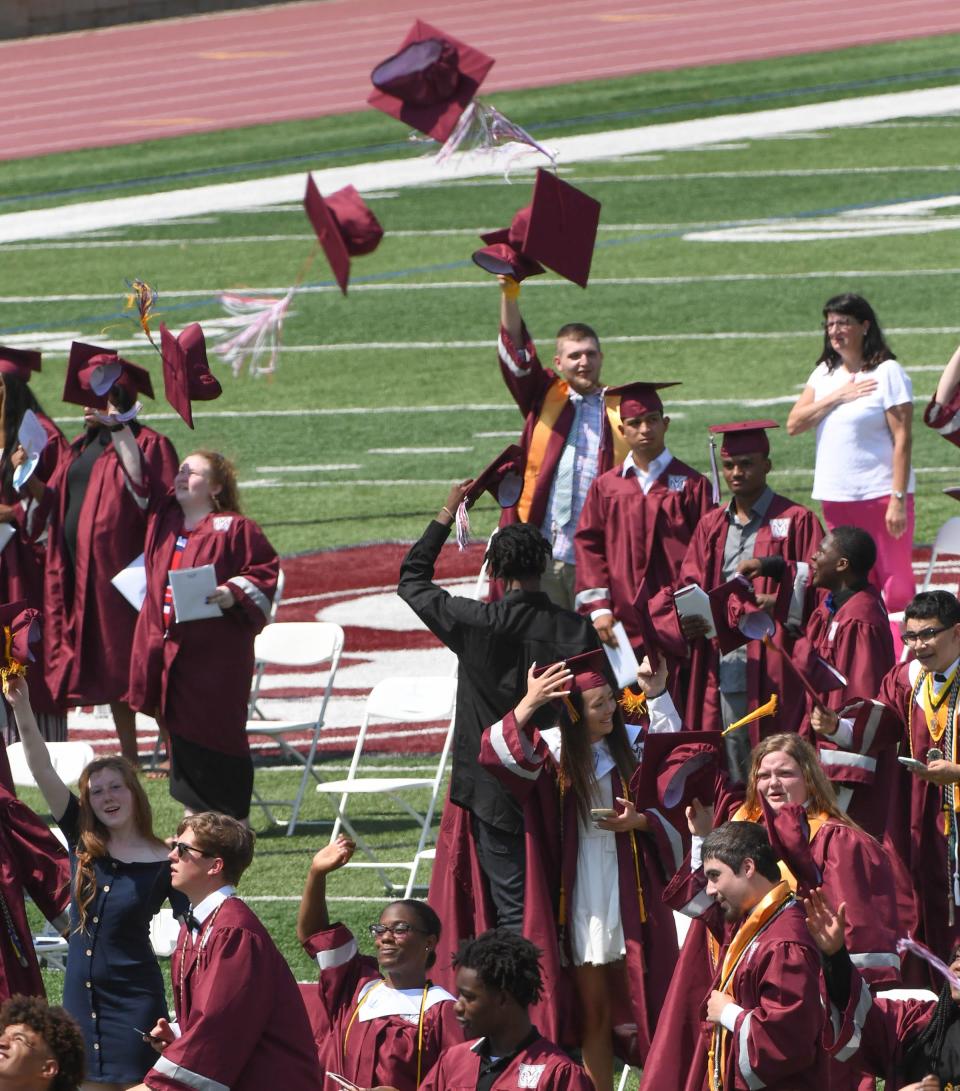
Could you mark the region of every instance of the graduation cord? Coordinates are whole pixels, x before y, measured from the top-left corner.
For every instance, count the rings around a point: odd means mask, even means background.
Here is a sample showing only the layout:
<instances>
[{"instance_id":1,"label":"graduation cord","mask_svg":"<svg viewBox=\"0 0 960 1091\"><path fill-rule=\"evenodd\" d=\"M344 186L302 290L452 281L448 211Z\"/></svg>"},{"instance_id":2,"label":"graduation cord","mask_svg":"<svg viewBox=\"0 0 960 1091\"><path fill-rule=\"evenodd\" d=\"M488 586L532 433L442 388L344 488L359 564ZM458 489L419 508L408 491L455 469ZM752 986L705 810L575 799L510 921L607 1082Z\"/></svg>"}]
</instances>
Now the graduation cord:
<instances>
[{"instance_id":1,"label":"graduation cord","mask_svg":"<svg viewBox=\"0 0 960 1091\"><path fill-rule=\"evenodd\" d=\"M428 993L432 983L427 978L423 988L418 1017L417 1046L416 1085L418 1088L421 1081L425 1011ZM345 1066L346 1051L349 1035L353 1025L356 1020L361 1008L375 990L379 987L386 984L385 980L381 979L363 994L352 1013L345 1030L341 1050L341 1056Z\"/></svg>"},{"instance_id":2,"label":"graduation cord","mask_svg":"<svg viewBox=\"0 0 960 1091\"><path fill-rule=\"evenodd\" d=\"M191 964L190 971L185 969L185 956L187 944L186 937L190 935L190 930L187 926L184 941L179 950L180 960L180 977L178 985L178 995L179 1003L177 1011L178 1019L182 1016L184 1010L184 992L186 979L197 963L197 959L208 941L214 921L225 903L233 895L231 894L215 908L207 919L197 942L197 956Z\"/></svg>"},{"instance_id":3,"label":"graduation cord","mask_svg":"<svg viewBox=\"0 0 960 1091\"><path fill-rule=\"evenodd\" d=\"M933 697L933 673L928 671L921 671L913 688L907 715L907 725L911 723L913 704L918 703L923 711L927 728L931 738L937 744L943 743L942 749L955 764L957 743L955 721L960 687L960 667L956 667L944 687L938 700ZM960 799L956 783L941 786L941 808L945 817L947 845L947 891L948 925L952 927L955 922L955 907L960 889L957 861L958 837L957 811ZM911 756L915 758L912 731L908 731ZM942 718L941 711L946 705L946 718Z\"/></svg>"},{"instance_id":4,"label":"graduation cord","mask_svg":"<svg viewBox=\"0 0 960 1091\"><path fill-rule=\"evenodd\" d=\"M2 892L0 892L0 908L9 937L11 945L17 958L19 965L24 968L28 967L29 961L16 928L8 905Z\"/></svg>"}]
</instances>

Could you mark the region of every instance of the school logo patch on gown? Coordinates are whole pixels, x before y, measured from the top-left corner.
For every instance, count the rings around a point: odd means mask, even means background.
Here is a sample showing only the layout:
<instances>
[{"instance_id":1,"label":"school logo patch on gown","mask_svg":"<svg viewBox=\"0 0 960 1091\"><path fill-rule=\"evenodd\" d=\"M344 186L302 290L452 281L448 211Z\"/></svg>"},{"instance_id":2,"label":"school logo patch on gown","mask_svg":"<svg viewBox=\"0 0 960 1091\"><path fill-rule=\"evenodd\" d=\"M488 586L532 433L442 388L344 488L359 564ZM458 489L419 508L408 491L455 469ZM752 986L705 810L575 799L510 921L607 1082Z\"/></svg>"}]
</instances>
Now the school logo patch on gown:
<instances>
[{"instance_id":1,"label":"school logo patch on gown","mask_svg":"<svg viewBox=\"0 0 960 1091\"><path fill-rule=\"evenodd\" d=\"M683 491L687 479L687 475L668 475L668 489L671 491Z\"/></svg>"},{"instance_id":2,"label":"school logo patch on gown","mask_svg":"<svg viewBox=\"0 0 960 1091\"><path fill-rule=\"evenodd\" d=\"M232 523L233 517L232 515L220 515L213 518L213 526L216 531L224 531L228 530Z\"/></svg>"},{"instance_id":3,"label":"school logo patch on gown","mask_svg":"<svg viewBox=\"0 0 960 1091\"><path fill-rule=\"evenodd\" d=\"M539 1080L546 1066L544 1064L538 1065L519 1064L518 1088L537 1088Z\"/></svg>"},{"instance_id":4,"label":"school logo patch on gown","mask_svg":"<svg viewBox=\"0 0 960 1091\"><path fill-rule=\"evenodd\" d=\"M777 539L785 539L788 537L791 519L789 517L785 518L771 519L769 524L772 538Z\"/></svg>"}]
</instances>

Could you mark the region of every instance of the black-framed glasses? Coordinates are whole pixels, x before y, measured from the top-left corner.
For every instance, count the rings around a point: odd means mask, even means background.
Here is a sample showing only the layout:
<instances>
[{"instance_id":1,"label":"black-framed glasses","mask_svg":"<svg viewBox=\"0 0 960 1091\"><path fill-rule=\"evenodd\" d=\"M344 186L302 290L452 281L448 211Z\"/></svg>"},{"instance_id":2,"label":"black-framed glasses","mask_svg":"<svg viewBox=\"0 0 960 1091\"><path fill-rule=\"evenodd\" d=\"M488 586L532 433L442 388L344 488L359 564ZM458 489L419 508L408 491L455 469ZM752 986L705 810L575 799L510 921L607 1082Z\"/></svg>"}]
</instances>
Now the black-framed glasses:
<instances>
[{"instance_id":1,"label":"black-framed glasses","mask_svg":"<svg viewBox=\"0 0 960 1091\"><path fill-rule=\"evenodd\" d=\"M376 938L384 936L388 931L395 937L402 937L414 933L428 934L406 922L401 921L392 925L388 925L377 923L368 925L371 937Z\"/></svg>"},{"instance_id":2,"label":"black-framed glasses","mask_svg":"<svg viewBox=\"0 0 960 1091\"><path fill-rule=\"evenodd\" d=\"M947 626L938 628L932 627L913 632L908 631L901 634L901 638L904 643L910 645L919 642L926 643L932 640L938 635L946 631L953 626Z\"/></svg>"},{"instance_id":3,"label":"black-framed glasses","mask_svg":"<svg viewBox=\"0 0 960 1091\"><path fill-rule=\"evenodd\" d=\"M190 857L194 855L209 858L214 858L214 854L205 852L197 847L180 841L175 841L171 847L177 851L178 859L182 860L185 856Z\"/></svg>"}]
</instances>

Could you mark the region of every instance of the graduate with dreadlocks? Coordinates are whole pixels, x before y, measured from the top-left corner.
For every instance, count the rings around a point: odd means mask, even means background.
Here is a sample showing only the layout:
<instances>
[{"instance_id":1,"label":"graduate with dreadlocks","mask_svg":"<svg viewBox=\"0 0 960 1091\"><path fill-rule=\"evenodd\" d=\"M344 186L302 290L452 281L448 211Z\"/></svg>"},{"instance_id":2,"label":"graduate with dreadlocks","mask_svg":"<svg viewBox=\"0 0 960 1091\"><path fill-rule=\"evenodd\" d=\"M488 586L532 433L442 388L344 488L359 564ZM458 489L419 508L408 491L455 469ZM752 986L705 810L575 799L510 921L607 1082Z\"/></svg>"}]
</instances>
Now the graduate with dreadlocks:
<instances>
[{"instance_id":1,"label":"graduate with dreadlocks","mask_svg":"<svg viewBox=\"0 0 960 1091\"><path fill-rule=\"evenodd\" d=\"M884 1079L887 1087L909 1091L925 1091L929 1087L951 1091L960 1084L960 990L945 982L936 1001L887 999L872 995L853 963L845 946L845 904L833 909L818 889L804 900L809 931L824 956L824 974L838 1032L829 1049L836 1058ZM949 955L949 965L954 974L960 974L960 944L955 944Z\"/></svg>"},{"instance_id":2,"label":"graduate with dreadlocks","mask_svg":"<svg viewBox=\"0 0 960 1091\"><path fill-rule=\"evenodd\" d=\"M453 595L434 581L435 567L457 511L472 496L473 479L452 486L444 505L402 562L398 593L438 639L457 655L459 668L449 804L444 811L429 899L432 905L450 907L444 915L445 934L438 948L438 967L449 967L456 937L476 934L492 923L521 930L524 908L524 845L521 807L496 779L476 764L482 732L514 706L526 690L526 673L534 662L547 663L600 646L590 621L553 604L540 588L540 580L552 549L535 525L521 522L502 528L491 541L486 556L489 575L504 582L505 594L498 602L484 603Z\"/></svg>"},{"instance_id":3,"label":"graduate with dreadlocks","mask_svg":"<svg viewBox=\"0 0 960 1091\"><path fill-rule=\"evenodd\" d=\"M454 1009L467 1037L478 1040L448 1047L420 1086L425 1091L446 1091L450 1089L481 1088L485 1091L517 1091L518 1087L543 1091L592 1091L590 1080L583 1070L531 1023L529 1011L541 995L542 985L537 949L530 941L500 929L463 942L454 958L458 998Z\"/></svg>"},{"instance_id":4,"label":"graduate with dreadlocks","mask_svg":"<svg viewBox=\"0 0 960 1091\"><path fill-rule=\"evenodd\" d=\"M674 735L681 723L666 688L667 666L663 658L655 673L644 659L637 680L646 697L649 714L647 728L625 722L604 672L606 654L600 649L529 673L527 692L514 709L484 732L480 763L502 782L522 805L527 839L527 876L523 933L543 948L544 996L533 1014L548 1036L567 1047L581 1044L585 1066L598 1091L613 1087L614 1027L631 1029L617 1034L617 1054L631 1063L643 1064L677 959L677 938L672 912L662 901L662 890L681 862L682 838L674 822L684 818L639 795L637 773L651 734ZM556 701L547 725L534 723L537 712ZM572 966L572 986L566 968Z\"/></svg>"}]
</instances>

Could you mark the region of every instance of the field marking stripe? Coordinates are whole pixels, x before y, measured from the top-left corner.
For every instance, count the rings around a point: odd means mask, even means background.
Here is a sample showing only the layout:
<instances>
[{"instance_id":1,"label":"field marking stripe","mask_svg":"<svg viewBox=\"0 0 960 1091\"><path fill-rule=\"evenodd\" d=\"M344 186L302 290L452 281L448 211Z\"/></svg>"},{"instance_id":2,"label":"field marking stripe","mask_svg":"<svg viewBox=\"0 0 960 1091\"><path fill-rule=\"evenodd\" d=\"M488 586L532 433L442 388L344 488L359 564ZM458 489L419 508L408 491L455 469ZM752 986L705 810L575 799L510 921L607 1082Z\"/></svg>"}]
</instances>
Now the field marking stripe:
<instances>
[{"instance_id":1,"label":"field marking stripe","mask_svg":"<svg viewBox=\"0 0 960 1091\"><path fill-rule=\"evenodd\" d=\"M931 277L960 275L960 266L936 269L858 270L815 271L792 273L685 274L669 276L591 278L590 286L659 286L710 283L724 283L851 278L871 278L878 279L923 276ZM472 289L490 291L490 281L471 280L364 283L351 283L350 292ZM0 305L22 305L73 302L120 302L121 292L108 293L81 293L34 296L0 295ZM163 298L207 298L214 302L221 292L230 291L226 288L163 290ZM297 294L340 293L337 285L318 284L298 287ZM525 287L539 289L564 289L569 287L564 280L529 280ZM258 295L284 295L290 288L275 286L255 289ZM4 247L8 251L17 247Z\"/></svg>"},{"instance_id":2,"label":"field marking stripe","mask_svg":"<svg viewBox=\"0 0 960 1091\"><path fill-rule=\"evenodd\" d=\"M745 139L756 139L801 131L861 127L874 121L945 114L956 110L958 85L892 93L740 114L722 114L706 118L562 138L551 141L551 148L563 165L647 151L673 150ZM98 229L148 221L157 222L213 212L303 199L304 173L297 173L243 182L223 183L0 215L0 242L9 243L39 238L57 239ZM314 179L321 192L329 192L352 183L361 193L382 190L384 176L389 177L391 190L449 178L450 168L429 159L416 158L354 164L314 172ZM501 176L502 164L458 161L453 166L467 176Z\"/></svg>"}]
</instances>

